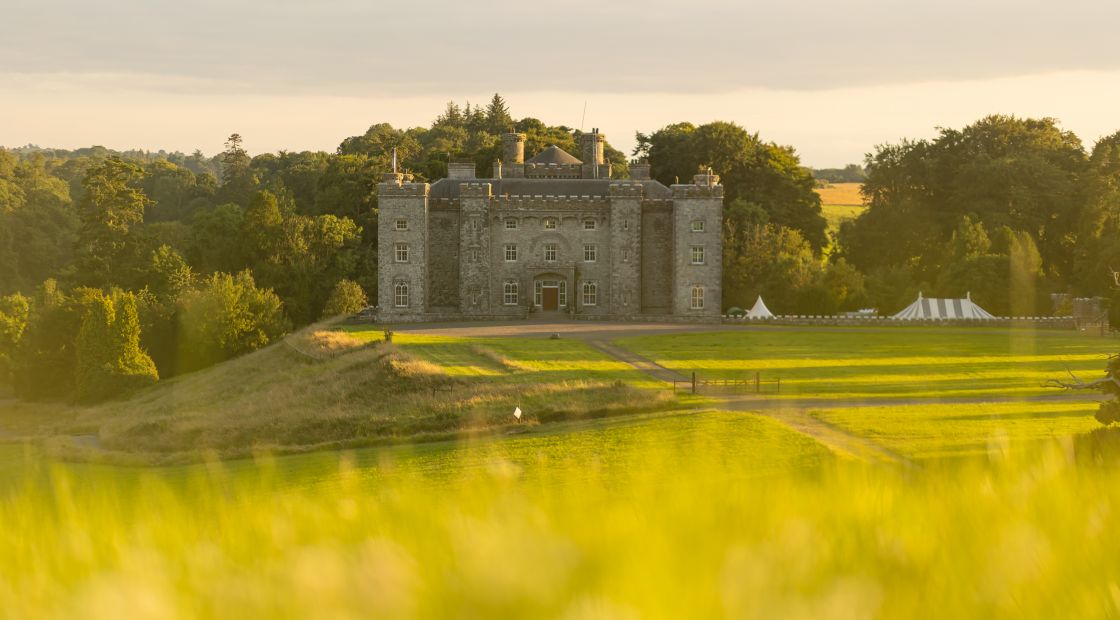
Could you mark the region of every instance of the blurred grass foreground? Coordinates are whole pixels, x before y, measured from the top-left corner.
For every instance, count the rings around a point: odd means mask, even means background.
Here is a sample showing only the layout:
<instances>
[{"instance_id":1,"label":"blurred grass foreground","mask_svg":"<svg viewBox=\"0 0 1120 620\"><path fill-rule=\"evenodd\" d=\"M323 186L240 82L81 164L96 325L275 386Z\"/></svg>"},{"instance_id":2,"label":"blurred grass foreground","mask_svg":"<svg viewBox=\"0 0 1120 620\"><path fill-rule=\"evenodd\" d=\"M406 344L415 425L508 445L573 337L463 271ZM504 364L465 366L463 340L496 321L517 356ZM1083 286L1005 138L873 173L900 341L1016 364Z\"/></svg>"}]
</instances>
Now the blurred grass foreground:
<instances>
[{"instance_id":1,"label":"blurred grass foreground","mask_svg":"<svg viewBox=\"0 0 1120 620\"><path fill-rule=\"evenodd\" d=\"M500 440L208 463L177 468L139 469L48 462L30 448L6 446L0 458L0 617L27 618L377 617L556 618L1096 618L1120 616L1120 544L1113 528L1120 505L1120 484L1088 440L1056 440L1028 452L1011 451L995 436L984 457L895 467L840 460L814 442L767 418L748 413L651 416L594 428Z\"/></svg>"}]
</instances>

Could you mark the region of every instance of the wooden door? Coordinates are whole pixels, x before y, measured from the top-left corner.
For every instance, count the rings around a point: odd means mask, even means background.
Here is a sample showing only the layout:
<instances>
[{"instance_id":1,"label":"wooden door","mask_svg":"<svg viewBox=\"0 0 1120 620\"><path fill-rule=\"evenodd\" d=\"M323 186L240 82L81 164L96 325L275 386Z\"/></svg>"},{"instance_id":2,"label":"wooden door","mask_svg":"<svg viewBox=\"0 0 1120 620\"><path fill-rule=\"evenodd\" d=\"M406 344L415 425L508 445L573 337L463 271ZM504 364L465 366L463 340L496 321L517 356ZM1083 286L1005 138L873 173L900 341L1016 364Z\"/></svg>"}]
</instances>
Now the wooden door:
<instances>
[{"instance_id":1,"label":"wooden door","mask_svg":"<svg viewBox=\"0 0 1120 620\"><path fill-rule=\"evenodd\" d=\"M555 287L542 287L542 307L544 311L557 311L559 308L558 299L559 301L559 289Z\"/></svg>"}]
</instances>

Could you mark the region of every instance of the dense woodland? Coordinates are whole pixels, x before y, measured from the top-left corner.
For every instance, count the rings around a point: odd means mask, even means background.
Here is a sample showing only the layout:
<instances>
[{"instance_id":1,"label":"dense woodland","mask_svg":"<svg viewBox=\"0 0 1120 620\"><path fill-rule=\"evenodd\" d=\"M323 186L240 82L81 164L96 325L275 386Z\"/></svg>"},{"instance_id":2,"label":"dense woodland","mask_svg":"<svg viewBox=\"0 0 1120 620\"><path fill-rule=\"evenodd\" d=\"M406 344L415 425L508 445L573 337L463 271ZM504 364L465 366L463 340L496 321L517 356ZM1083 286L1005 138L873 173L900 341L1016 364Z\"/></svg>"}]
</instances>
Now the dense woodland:
<instances>
[{"instance_id":1,"label":"dense woodland","mask_svg":"<svg viewBox=\"0 0 1120 620\"><path fill-rule=\"evenodd\" d=\"M427 128L398 129L383 123L342 141L335 152L283 152L250 156L234 133L218 155L110 151L99 147L70 151L30 148L0 151L0 379L25 397L99 400L259 348L292 329L323 317L356 311L376 297L376 187L396 148L404 169L430 181L446 175L448 161L474 160L483 174L500 155L500 134L512 129L526 133L528 154L554 144L576 154L580 131L530 118L514 119L500 95L484 106L450 104ZM936 139L879 146L863 166L837 172L865 175L866 213L831 236L822 215L812 171L802 166L794 149L769 142L733 123L675 124L639 136L633 157L648 159L654 177L668 185L710 166L725 183L724 308L749 305L761 293L777 312L824 313L873 306L886 312L898 310L920 290L929 295L961 296L967 291L994 314L1049 314L1049 292L1111 296L1111 265L1120 266L1120 134L1105 138L1090 151L1054 121L993 116L962 130L943 130ZM616 176L626 177L629 156L607 146Z\"/></svg>"}]
</instances>

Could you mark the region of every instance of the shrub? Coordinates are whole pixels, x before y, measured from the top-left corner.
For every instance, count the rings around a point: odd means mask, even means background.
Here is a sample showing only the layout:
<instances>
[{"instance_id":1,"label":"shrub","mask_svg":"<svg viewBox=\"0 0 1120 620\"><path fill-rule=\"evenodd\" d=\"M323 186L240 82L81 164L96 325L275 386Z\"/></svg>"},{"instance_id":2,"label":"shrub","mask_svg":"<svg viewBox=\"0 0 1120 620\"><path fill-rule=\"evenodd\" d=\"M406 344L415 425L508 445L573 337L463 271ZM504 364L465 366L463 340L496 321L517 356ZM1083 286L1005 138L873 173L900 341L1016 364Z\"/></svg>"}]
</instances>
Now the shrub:
<instances>
[{"instance_id":1,"label":"shrub","mask_svg":"<svg viewBox=\"0 0 1120 620\"><path fill-rule=\"evenodd\" d=\"M352 280L342 279L335 286L323 310L322 318L328 318L341 315L351 315L360 311L368 305L367 296L361 286Z\"/></svg>"}]
</instances>

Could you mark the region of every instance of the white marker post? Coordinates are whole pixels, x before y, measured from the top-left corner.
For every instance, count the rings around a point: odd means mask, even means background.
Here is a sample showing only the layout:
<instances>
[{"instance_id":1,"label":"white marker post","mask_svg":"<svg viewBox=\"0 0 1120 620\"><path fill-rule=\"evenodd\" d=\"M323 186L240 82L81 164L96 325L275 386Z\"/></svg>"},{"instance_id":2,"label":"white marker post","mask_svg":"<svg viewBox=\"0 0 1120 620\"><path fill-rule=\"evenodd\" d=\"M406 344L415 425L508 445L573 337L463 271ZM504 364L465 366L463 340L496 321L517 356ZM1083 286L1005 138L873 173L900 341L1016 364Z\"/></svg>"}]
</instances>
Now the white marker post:
<instances>
[{"instance_id":1,"label":"white marker post","mask_svg":"<svg viewBox=\"0 0 1120 620\"><path fill-rule=\"evenodd\" d=\"M519 423L520 423L522 415L522 411L519 406L514 408L513 415Z\"/></svg>"}]
</instances>

